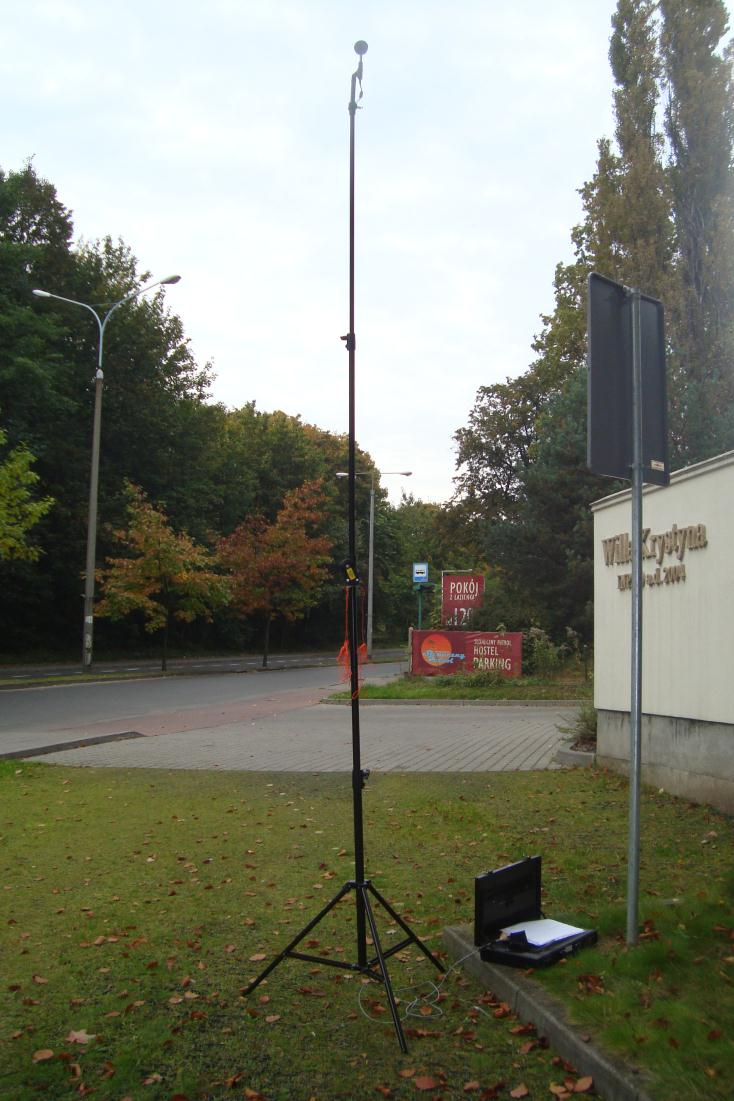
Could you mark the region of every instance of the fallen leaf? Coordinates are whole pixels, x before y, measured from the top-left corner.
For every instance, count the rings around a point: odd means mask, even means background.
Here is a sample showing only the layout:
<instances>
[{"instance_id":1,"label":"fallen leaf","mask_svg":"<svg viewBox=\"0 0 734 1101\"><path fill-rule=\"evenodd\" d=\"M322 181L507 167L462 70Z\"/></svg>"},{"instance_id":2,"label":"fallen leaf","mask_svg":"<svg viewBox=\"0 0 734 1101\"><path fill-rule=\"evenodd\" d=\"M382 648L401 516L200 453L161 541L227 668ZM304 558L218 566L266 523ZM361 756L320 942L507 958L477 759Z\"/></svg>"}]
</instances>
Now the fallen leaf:
<instances>
[{"instance_id":1,"label":"fallen leaf","mask_svg":"<svg viewBox=\"0 0 734 1101\"><path fill-rule=\"evenodd\" d=\"M392 1089L388 1086L384 1084L378 1084L375 1088L376 1091L380 1093L383 1097L390 1098L392 1095Z\"/></svg>"},{"instance_id":2,"label":"fallen leaf","mask_svg":"<svg viewBox=\"0 0 734 1101\"><path fill-rule=\"evenodd\" d=\"M438 1080L429 1076L418 1076L413 1079L414 1085L416 1089L423 1091L439 1088L440 1084Z\"/></svg>"},{"instance_id":3,"label":"fallen leaf","mask_svg":"<svg viewBox=\"0 0 734 1101\"><path fill-rule=\"evenodd\" d=\"M558 1101L564 1101L571 1096L569 1092L565 1086L554 1083L550 1083L549 1089L552 1095L560 1100Z\"/></svg>"},{"instance_id":4,"label":"fallen leaf","mask_svg":"<svg viewBox=\"0 0 734 1101\"><path fill-rule=\"evenodd\" d=\"M67 1043L87 1044L91 1040L95 1038L95 1034L90 1034L82 1029L83 1030L70 1031L66 1038Z\"/></svg>"},{"instance_id":5,"label":"fallen leaf","mask_svg":"<svg viewBox=\"0 0 734 1101\"><path fill-rule=\"evenodd\" d=\"M465 1083L463 1087L464 1092L470 1092L478 1090L481 1088L480 1084L477 1080L472 1080L472 1081Z\"/></svg>"},{"instance_id":6,"label":"fallen leaf","mask_svg":"<svg viewBox=\"0 0 734 1101\"><path fill-rule=\"evenodd\" d=\"M578 1079L574 1086L574 1093L580 1093L589 1092L593 1087L593 1078L590 1076L585 1076Z\"/></svg>"},{"instance_id":7,"label":"fallen leaf","mask_svg":"<svg viewBox=\"0 0 734 1101\"><path fill-rule=\"evenodd\" d=\"M32 977L34 983L39 985L48 984L49 980L35 973Z\"/></svg>"},{"instance_id":8,"label":"fallen leaf","mask_svg":"<svg viewBox=\"0 0 734 1101\"><path fill-rule=\"evenodd\" d=\"M38 1063L48 1061L54 1057L54 1052L49 1049L40 1049L33 1053L32 1059L34 1063Z\"/></svg>"},{"instance_id":9,"label":"fallen leaf","mask_svg":"<svg viewBox=\"0 0 734 1101\"><path fill-rule=\"evenodd\" d=\"M249 957L249 962L258 962L262 961L266 959L266 953L255 953Z\"/></svg>"},{"instance_id":10,"label":"fallen leaf","mask_svg":"<svg viewBox=\"0 0 734 1101\"><path fill-rule=\"evenodd\" d=\"M591 974L580 974L578 977L578 984L579 988L582 993L597 994L602 994L604 991L604 985L603 978L597 975Z\"/></svg>"},{"instance_id":11,"label":"fallen leaf","mask_svg":"<svg viewBox=\"0 0 734 1101\"><path fill-rule=\"evenodd\" d=\"M399 1076L406 1078L410 1078L414 1076L416 1072L414 1068L407 1068L399 1071Z\"/></svg>"},{"instance_id":12,"label":"fallen leaf","mask_svg":"<svg viewBox=\"0 0 734 1101\"><path fill-rule=\"evenodd\" d=\"M281 1015L277 1014L270 1014L272 1015L267 1015L265 1019L267 1023L274 1023L281 1019Z\"/></svg>"},{"instance_id":13,"label":"fallen leaf","mask_svg":"<svg viewBox=\"0 0 734 1101\"><path fill-rule=\"evenodd\" d=\"M509 1092L512 1098L519 1099L525 1098L529 1096L529 1091L525 1084L523 1082Z\"/></svg>"},{"instance_id":14,"label":"fallen leaf","mask_svg":"<svg viewBox=\"0 0 734 1101\"><path fill-rule=\"evenodd\" d=\"M146 1086L158 1083L162 1081L162 1077L159 1073L155 1072L144 1079L142 1084Z\"/></svg>"}]
</instances>

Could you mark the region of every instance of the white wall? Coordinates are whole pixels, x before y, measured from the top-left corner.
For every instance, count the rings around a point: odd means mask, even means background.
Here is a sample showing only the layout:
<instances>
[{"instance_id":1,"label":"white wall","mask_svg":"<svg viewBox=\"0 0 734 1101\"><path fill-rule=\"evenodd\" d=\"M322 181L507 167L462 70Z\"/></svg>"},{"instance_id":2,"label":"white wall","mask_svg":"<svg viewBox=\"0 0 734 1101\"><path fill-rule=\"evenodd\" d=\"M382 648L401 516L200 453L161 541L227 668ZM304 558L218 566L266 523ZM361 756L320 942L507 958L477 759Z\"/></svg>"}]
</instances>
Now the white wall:
<instances>
[{"instance_id":1,"label":"white wall","mask_svg":"<svg viewBox=\"0 0 734 1101\"><path fill-rule=\"evenodd\" d=\"M647 714L734 724L734 451L729 453L674 473L669 486L644 488L642 526L653 534L672 533L676 529L705 525L707 545L694 550L686 547L681 558L681 534L676 549L662 548L662 560L643 558L644 575L684 565L685 580L643 588L643 678L642 710ZM606 564L603 541L631 531L630 492L626 491L594 503L595 705L599 709L630 712L631 591L618 588L618 577L630 574L631 564Z\"/></svg>"}]
</instances>

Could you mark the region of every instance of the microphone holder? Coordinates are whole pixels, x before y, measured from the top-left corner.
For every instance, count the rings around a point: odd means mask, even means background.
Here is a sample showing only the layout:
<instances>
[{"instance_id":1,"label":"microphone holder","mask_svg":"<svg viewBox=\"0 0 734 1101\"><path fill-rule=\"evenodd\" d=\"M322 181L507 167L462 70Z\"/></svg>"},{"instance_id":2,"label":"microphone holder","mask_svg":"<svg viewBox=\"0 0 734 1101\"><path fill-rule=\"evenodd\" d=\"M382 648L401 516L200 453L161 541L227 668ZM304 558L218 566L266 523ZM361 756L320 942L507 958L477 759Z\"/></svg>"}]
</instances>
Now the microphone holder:
<instances>
[{"instance_id":1,"label":"microphone holder","mask_svg":"<svg viewBox=\"0 0 734 1101\"><path fill-rule=\"evenodd\" d=\"M286 958L357 972L383 984L400 1048L405 1054L408 1050L397 1004L387 967L387 959L413 943L442 973L445 968L365 875L362 793L369 773L361 764L359 697L358 626L358 590L360 584L356 562L356 447L355 424L355 368L356 346L354 315L354 271L355 151L356 83L360 84L360 100L362 96L363 55L367 52L367 43L359 40L354 47L360 62L351 79L349 163L349 332L341 338L345 342L349 358L348 511L348 559L344 564L347 593L347 631L350 665L352 751L352 780L355 878L346 882L336 894L243 991L244 996L250 994ZM351 891L355 894L356 917L356 961L350 962L298 951L298 945ZM371 896L403 932L404 937L386 950L382 947L371 901ZM369 927L372 951L368 953L367 932Z\"/></svg>"}]
</instances>

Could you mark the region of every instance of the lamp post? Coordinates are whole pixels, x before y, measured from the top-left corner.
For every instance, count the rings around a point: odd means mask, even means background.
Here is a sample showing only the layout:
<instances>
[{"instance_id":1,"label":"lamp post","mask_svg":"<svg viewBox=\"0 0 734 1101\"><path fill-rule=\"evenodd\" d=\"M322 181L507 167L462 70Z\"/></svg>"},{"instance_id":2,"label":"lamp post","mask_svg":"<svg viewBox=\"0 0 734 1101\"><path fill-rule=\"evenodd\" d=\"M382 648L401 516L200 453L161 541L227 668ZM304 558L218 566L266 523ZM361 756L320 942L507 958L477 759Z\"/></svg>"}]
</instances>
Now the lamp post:
<instances>
[{"instance_id":1,"label":"lamp post","mask_svg":"<svg viewBox=\"0 0 734 1101\"><path fill-rule=\"evenodd\" d=\"M174 284L180 281L180 275L173 275L149 284L128 294L111 305L103 318L92 305L39 289L34 289L33 294L38 297L54 299L84 308L94 315L99 331L98 362L95 378L95 390L90 487L88 513L88 525L84 590L82 672L91 672L93 651L93 626L98 492L103 376L102 366L105 328L112 314L121 306L157 286Z\"/></svg>"},{"instance_id":2,"label":"lamp post","mask_svg":"<svg viewBox=\"0 0 734 1101\"><path fill-rule=\"evenodd\" d=\"M375 500L375 467L368 471L356 471L354 476L371 476L369 524L368 578L367 623L367 636L366 641L368 658L372 658L373 642L373 603L374 581L374 522ZM406 477L412 476L412 472L406 471L380 471L381 476L396 475ZM347 472L337 472L336 477L348 477Z\"/></svg>"}]
</instances>

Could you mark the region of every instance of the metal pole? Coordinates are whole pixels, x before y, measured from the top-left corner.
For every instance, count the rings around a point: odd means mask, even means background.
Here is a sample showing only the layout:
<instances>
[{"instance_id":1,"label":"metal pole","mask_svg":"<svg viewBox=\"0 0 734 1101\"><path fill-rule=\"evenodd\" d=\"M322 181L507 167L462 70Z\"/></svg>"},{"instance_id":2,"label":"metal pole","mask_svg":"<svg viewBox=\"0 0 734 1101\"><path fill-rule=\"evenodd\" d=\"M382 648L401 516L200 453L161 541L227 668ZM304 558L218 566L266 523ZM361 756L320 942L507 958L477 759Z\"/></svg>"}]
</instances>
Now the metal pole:
<instances>
[{"instance_id":1,"label":"metal pole","mask_svg":"<svg viewBox=\"0 0 734 1101\"><path fill-rule=\"evenodd\" d=\"M349 562L353 576L348 578L348 636L350 659L351 706L353 763L352 772L354 837L355 855L355 879L358 886L365 882L362 795L364 779L361 766L359 711L358 628L358 595L359 581L356 563L356 457L355 406L355 358L356 348L354 294L355 258L355 122L357 106L356 83L361 82L363 69L362 58L367 49L366 43L357 42L354 49L359 54L359 64L351 79L349 149L349 330L346 341L349 358L349 399L348 526ZM359 967L365 967L367 962L366 939L366 914L363 893L357 889L356 896L357 949Z\"/></svg>"},{"instance_id":2,"label":"metal pole","mask_svg":"<svg viewBox=\"0 0 734 1101\"><path fill-rule=\"evenodd\" d=\"M99 472L101 422L103 383L102 359L103 349L103 326L100 322L100 332L98 366L95 379L95 400L94 405L92 451L88 519L86 562L84 584L82 671L91 671L93 655L93 640L96 545Z\"/></svg>"},{"instance_id":3,"label":"metal pole","mask_svg":"<svg viewBox=\"0 0 734 1101\"><path fill-rule=\"evenodd\" d=\"M93 656L93 637L97 522L101 423L102 397L104 377L102 369L103 357L104 332L111 315L121 306L155 287L174 284L180 281L180 275L172 275L135 290L113 304L103 319L91 305L40 289L34 289L33 294L42 298L50 298L84 308L94 316L99 330L98 365L95 377L95 397L93 419L93 429L87 539L83 602L83 627L82 672L91 671Z\"/></svg>"},{"instance_id":4,"label":"metal pole","mask_svg":"<svg viewBox=\"0 0 734 1101\"><path fill-rule=\"evenodd\" d=\"M640 306L640 290L631 290L632 316L632 351L633 383L632 387L633 445L631 516L632 566L631 674L629 797L627 920L626 938L629 945L637 944L638 936L640 817L641 733L642 643L642 392L642 372Z\"/></svg>"},{"instance_id":5,"label":"metal pole","mask_svg":"<svg viewBox=\"0 0 734 1101\"><path fill-rule=\"evenodd\" d=\"M371 660L373 648L373 607L374 585L374 536L375 514L375 502L374 469L371 474L370 506L369 521L368 577L367 624L367 655Z\"/></svg>"}]
</instances>

